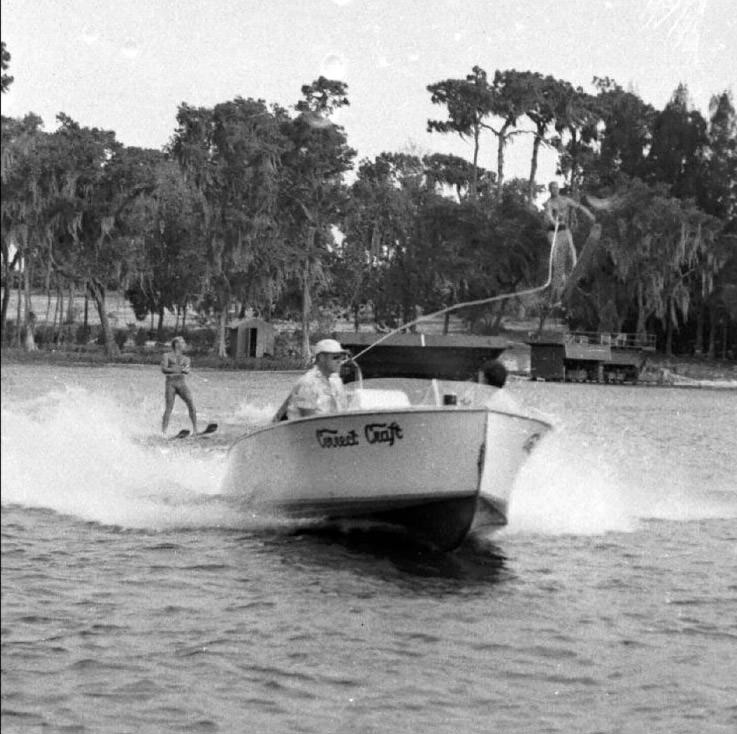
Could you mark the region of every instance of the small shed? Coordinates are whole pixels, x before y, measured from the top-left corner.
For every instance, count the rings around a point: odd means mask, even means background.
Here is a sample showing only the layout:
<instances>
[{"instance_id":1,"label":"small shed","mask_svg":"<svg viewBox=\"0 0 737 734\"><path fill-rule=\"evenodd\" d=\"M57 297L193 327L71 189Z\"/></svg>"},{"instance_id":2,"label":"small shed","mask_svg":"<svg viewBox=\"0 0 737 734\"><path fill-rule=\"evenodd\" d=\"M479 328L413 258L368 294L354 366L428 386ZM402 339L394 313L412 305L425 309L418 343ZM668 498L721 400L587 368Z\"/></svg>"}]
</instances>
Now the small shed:
<instances>
[{"instance_id":1,"label":"small shed","mask_svg":"<svg viewBox=\"0 0 737 734\"><path fill-rule=\"evenodd\" d=\"M274 354L275 332L274 325L261 319L253 318L236 321L229 324L229 346L228 351L231 357L238 359L252 357L261 357Z\"/></svg>"},{"instance_id":2,"label":"small shed","mask_svg":"<svg viewBox=\"0 0 737 734\"><path fill-rule=\"evenodd\" d=\"M565 358L565 345L559 342L547 341L527 342L531 348L530 363L530 371L531 379L557 380L562 381L566 379Z\"/></svg>"}]
</instances>

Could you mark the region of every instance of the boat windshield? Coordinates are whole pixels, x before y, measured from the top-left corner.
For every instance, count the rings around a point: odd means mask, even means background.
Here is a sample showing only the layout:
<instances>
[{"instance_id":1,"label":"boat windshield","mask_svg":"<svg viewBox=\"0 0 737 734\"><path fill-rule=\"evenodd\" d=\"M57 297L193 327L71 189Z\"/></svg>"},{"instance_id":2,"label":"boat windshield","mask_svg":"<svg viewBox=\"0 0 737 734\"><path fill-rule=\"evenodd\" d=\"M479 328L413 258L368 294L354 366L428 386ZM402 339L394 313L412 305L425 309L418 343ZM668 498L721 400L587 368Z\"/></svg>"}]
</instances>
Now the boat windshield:
<instances>
[{"instance_id":1,"label":"boat windshield","mask_svg":"<svg viewBox=\"0 0 737 734\"><path fill-rule=\"evenodd\" d=\"M390 377L392 378L372 378L346 385L349 401L349 410L417 407L483 407L498 392L498 388L469 381L455 381L449 380Z\"/></svg>"}]
</instances>

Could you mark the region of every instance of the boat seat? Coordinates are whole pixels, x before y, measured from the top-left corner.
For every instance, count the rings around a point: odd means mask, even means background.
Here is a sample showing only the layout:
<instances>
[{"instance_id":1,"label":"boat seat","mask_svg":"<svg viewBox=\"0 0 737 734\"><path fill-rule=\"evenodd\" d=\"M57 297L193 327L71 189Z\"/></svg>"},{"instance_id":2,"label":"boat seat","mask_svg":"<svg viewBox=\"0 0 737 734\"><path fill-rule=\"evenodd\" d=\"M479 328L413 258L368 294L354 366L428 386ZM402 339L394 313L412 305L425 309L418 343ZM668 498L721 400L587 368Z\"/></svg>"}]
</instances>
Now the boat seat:
<instances>
[{"instance_id":1,"label":"boat seat","mask_svg":"<svg viewBox=\"0 0 737 734\"><path fill-rule=\"evenodd\" d=\"M351 394L350 409L356 410L394 408L399 408L410 407L411 403L406 393L400 390L376 389L357 389Z\"/></svg>"}]
</instances>

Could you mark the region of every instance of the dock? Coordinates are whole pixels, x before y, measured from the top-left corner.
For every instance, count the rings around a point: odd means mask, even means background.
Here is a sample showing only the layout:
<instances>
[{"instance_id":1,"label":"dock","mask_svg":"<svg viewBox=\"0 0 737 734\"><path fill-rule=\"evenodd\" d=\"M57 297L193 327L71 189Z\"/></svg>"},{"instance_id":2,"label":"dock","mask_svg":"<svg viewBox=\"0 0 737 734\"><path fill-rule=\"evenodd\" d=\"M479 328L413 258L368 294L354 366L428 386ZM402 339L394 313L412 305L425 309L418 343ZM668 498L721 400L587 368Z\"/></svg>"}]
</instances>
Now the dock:
<instances>
[{"instance_id":1,"label":"dock","mask_svg":"<svg viewBox=\"0 0 737 734\"><path fill-rule=\"evenodd\" d=\"M655 351L655 334L640 335L631 333L595 332L568 332L528 339L526 343L530 346L530 376L532 380L607 383L612 384L637 383L648 354Z\"/></svg>"}]
</instances>

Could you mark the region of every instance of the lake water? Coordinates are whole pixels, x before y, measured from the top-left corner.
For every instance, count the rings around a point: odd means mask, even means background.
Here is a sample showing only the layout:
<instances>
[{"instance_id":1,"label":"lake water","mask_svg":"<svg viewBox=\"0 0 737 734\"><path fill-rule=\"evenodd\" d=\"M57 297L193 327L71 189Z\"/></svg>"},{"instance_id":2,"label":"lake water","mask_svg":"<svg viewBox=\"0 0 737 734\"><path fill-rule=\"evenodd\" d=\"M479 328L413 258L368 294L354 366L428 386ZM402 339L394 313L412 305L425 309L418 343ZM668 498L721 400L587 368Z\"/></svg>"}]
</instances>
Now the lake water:
<instances>
[{"instance_id":1,"label":"lake water","mask_svg":"<svg viewBox=\"0 0 737 734\"><path fill-rule=\"evenodd\" d=\"M533 454L515 487L508 528L444 556L359 534L301 535L287 525L260 526L218 493L228 444L245 426L268 420L295 378L295 374L202 372L190 379L202 421L217 420L222 429L206 442L165 442L156 436L163 407L163 380L155 367L9 366L2 367L2 726L4 732L517 732L730 733L737 731L737 392L514 382L508 389L522 402L552 415L558 428ZM170 430L188 427L184 406L177 402Z\"/></svg>"}]
</instances>

